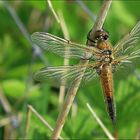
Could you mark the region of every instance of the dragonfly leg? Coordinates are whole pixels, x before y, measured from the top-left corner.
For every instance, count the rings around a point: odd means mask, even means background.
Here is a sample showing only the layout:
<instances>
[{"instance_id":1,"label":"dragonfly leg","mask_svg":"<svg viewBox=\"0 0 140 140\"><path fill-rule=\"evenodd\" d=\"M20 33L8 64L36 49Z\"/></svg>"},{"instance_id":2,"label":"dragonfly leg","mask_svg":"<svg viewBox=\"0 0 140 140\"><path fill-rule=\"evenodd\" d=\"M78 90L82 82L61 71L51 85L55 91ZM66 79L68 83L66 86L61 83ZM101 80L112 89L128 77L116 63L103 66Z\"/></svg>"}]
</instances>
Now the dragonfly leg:
<instances>
[{"instance_id":1,"label":"dragonfly leg","mask_svg":"<svg viewBox=\"0 0 140 140\"><path fill-rule=\"evenodd\" d=\"M112 64L112 73L115 73L116 71L116 65L114 64Z\"/></svg>"},{"instance_id":2,"label":"dragonfly leg","mask_svg":"<svg viewBox=\"0 0 140 140\"><path fill-rule=\"evenodd\" d=\"M112 73L115 73L116 71L116 66L120 64L120 62L118 61L114 61L112 64Z\"/></svg>"},{"instance_id":3,"label":"dragonfly leg","mask_svg":"<svg viewBox=\"0 0 140 140\"><path fill-rule=\"evenodd\" d=\"M96 66L96 71L99 76L101 73L102 65L101 65L97 67Z\"/></svg>"}]
</instances>

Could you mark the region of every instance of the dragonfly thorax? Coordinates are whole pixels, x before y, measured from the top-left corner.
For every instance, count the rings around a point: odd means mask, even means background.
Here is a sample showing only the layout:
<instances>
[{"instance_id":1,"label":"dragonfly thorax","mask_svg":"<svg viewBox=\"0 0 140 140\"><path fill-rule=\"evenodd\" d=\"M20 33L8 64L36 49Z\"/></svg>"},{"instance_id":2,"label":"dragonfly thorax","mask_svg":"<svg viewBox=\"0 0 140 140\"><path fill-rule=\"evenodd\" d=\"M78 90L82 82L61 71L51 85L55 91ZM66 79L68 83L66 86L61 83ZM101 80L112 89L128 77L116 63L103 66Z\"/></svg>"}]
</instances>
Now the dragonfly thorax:
<instances>
[{"instance_id":1,"label":"dragonfly thorax","mask_svg":"<svg viewBox=\"0 0 140 140\"><path fill-rule=\"evenodd\" d=\"M107 40L108 38L108 34L104 31L100 30L102 31L97 31L96 34L96 40L98 37L97 46L96 47L101 50L102 53L101 53L99 57L99 61L105 63L111 63L113 59L112 52L112 47L111 43Z\"/></svg>"},{"instance_id":2,"label":"dragonfly thorax","mask_svg":"<svg viewBox=\"0 0 140 140\"><path fill-rule=\"evenodd\" d=\"M111 63L113 59L112 54L112 52L111 52L106 51L102 53L99 59L100 62L107 63Z\"/></svg>"},{"instance_id":3,"label":"dragonfly thorax","mask_svg":"<svg viewBox=\"0 0 140 140\"><path fill-rule=\"evenodd\" d=\"M113 59L112 52L112 46L109 41L104 41L106 40L102 41L99 41L97 45L97 48L101 50L102 54L101 52L99 60L101 62L107 63L111 63Z\"/></svg>"}]
</instances>

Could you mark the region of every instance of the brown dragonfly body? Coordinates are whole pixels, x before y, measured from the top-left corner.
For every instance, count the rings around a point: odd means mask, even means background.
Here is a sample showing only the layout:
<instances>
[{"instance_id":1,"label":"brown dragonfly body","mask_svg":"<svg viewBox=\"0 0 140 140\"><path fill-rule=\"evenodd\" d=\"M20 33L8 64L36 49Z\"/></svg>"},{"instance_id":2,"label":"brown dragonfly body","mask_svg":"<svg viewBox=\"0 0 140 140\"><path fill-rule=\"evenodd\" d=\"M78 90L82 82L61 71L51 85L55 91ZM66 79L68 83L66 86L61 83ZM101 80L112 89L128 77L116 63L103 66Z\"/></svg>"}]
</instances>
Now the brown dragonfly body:
<instances>
[{"instance_id":1,"label":"brown dragonfly body","mask_svg":"<svg viewBox=\"0 0 140 140\"><path fill-rule=\"evenodd\" d=\"M108 40L107 42L108 34L108 33L102 30L100 30L95 33L95 39L94 37L93 41L88 37L89 40L97 44L95 46L99 49L103 51L101 52L106 52L101 54L100 55L100 63L98 67L97 68L98 73L100 78L101 83L104 96L105 100L105 101L107 104L107 109L110 117L113 123L114 122L115 122L116 115L114 103L113 98L113 76L112 71L113 73L112 66L113 62L114 64L113 58L114 60L114 56L112 54L112 46Z\"/></svg>"},{"instance_id":2,"label":"brown dragonfly body","mask_svg":"<svg viewBox=\"0 0 140 140\"><path fill-rule=\"evenodd\" d=\"M116 118L116 114L113 97L113 73L118 71L115 71L122 66L123 66L128 63L134 63L136 62L132 60L136 58L140 58L140 49L136 48L136 44L140 39L140 20L131 31L119 41L116 45L112 47L112 46L108 40L108 33L103 30L96 31L95 36L95 37L91 39L89 35L87 38L93 45L87 46L89 45L84 45L71 42L48 33L41 32L37 32L32 35L32 39L34 43L35 43L44 50L51 51L56 54L60 55L61 57L75 59L88 59L90 63L86 64L79 64L71 66L68 66L46 67L42 69L35 74L35 78L37 81L41 81L46 80L50 78L60 81L65 81L65 85L67 82L70 86L69 82L73 83L74 80L81 79L87 82L97 76L99 76L101 83L105 100L107 107L108 113L113 123L115 122ZM80 73L84 71L84 76ZM138 62L137 65L139 64Z\"/></svg>"},{"instance_id":3,"label":"brown dragonfly body","mask_svg":"<svg viewBox=\"0 0 140 140\"><path fill-rule=\"evenodd\" d=\"M105 99L106 103L107 103L107 107L109 114L109 115L113 122L115 122L115 113L116 115L115 111L113 99L113 82L112 69L110 64L104 64L102 67L102 68L100 76L101 83Z\"/></svg>"}]
</instances>

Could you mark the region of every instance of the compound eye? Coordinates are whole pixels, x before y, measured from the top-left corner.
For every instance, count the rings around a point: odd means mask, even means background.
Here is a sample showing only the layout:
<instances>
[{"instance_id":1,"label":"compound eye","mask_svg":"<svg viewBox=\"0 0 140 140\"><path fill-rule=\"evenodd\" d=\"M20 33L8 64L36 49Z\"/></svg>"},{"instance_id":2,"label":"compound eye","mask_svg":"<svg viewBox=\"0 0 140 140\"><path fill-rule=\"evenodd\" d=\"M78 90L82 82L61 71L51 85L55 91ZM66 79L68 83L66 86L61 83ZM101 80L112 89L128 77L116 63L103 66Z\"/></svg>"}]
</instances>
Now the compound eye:
<instances>
[{"instance_id":1,"label":"compound eye","mask_svg":"<svg viewBox=\"0 0 140 140\"><path fill-rule=\"evenodd\" d=\"M104 37L102 34L99 34L96 38L96 40L100 40L101 38L101 40L105 38Z\"/></svg>"},{"instance_id":2,"label":"compound eye","mask_svg":"<svg viewBox=\"0 0 140 140\"><path fill-rule=\"evenodd\" d=\"M104 36L104 40L107 40L108 39L108 35L107 34Z\"/></svg>"}]
</instances>

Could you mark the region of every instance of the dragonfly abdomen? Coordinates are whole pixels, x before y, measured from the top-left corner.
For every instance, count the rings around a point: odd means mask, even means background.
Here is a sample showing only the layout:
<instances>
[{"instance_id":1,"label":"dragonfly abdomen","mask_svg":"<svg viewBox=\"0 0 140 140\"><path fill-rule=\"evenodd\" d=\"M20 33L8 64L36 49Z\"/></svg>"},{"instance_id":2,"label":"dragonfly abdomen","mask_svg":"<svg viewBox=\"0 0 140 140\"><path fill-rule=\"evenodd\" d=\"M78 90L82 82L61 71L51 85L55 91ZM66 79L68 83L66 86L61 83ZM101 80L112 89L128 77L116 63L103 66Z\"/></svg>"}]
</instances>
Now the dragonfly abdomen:
<instances>
[{"instance_id":1,"label":"dragonfly abdomen","mask_svg":"<svg viewBox=\"0 0 140 140\"><path fill-rule=\"evenodd\" d=\"M110 64L104 64L102 67L100 75L100 78L101 82L104 95L106 104L107 104L107 109L110 117L113 123L115 122L115 119L116 115L114 103L113 98L113 85L112 70Z\"/></svg>"}]
</instances>

